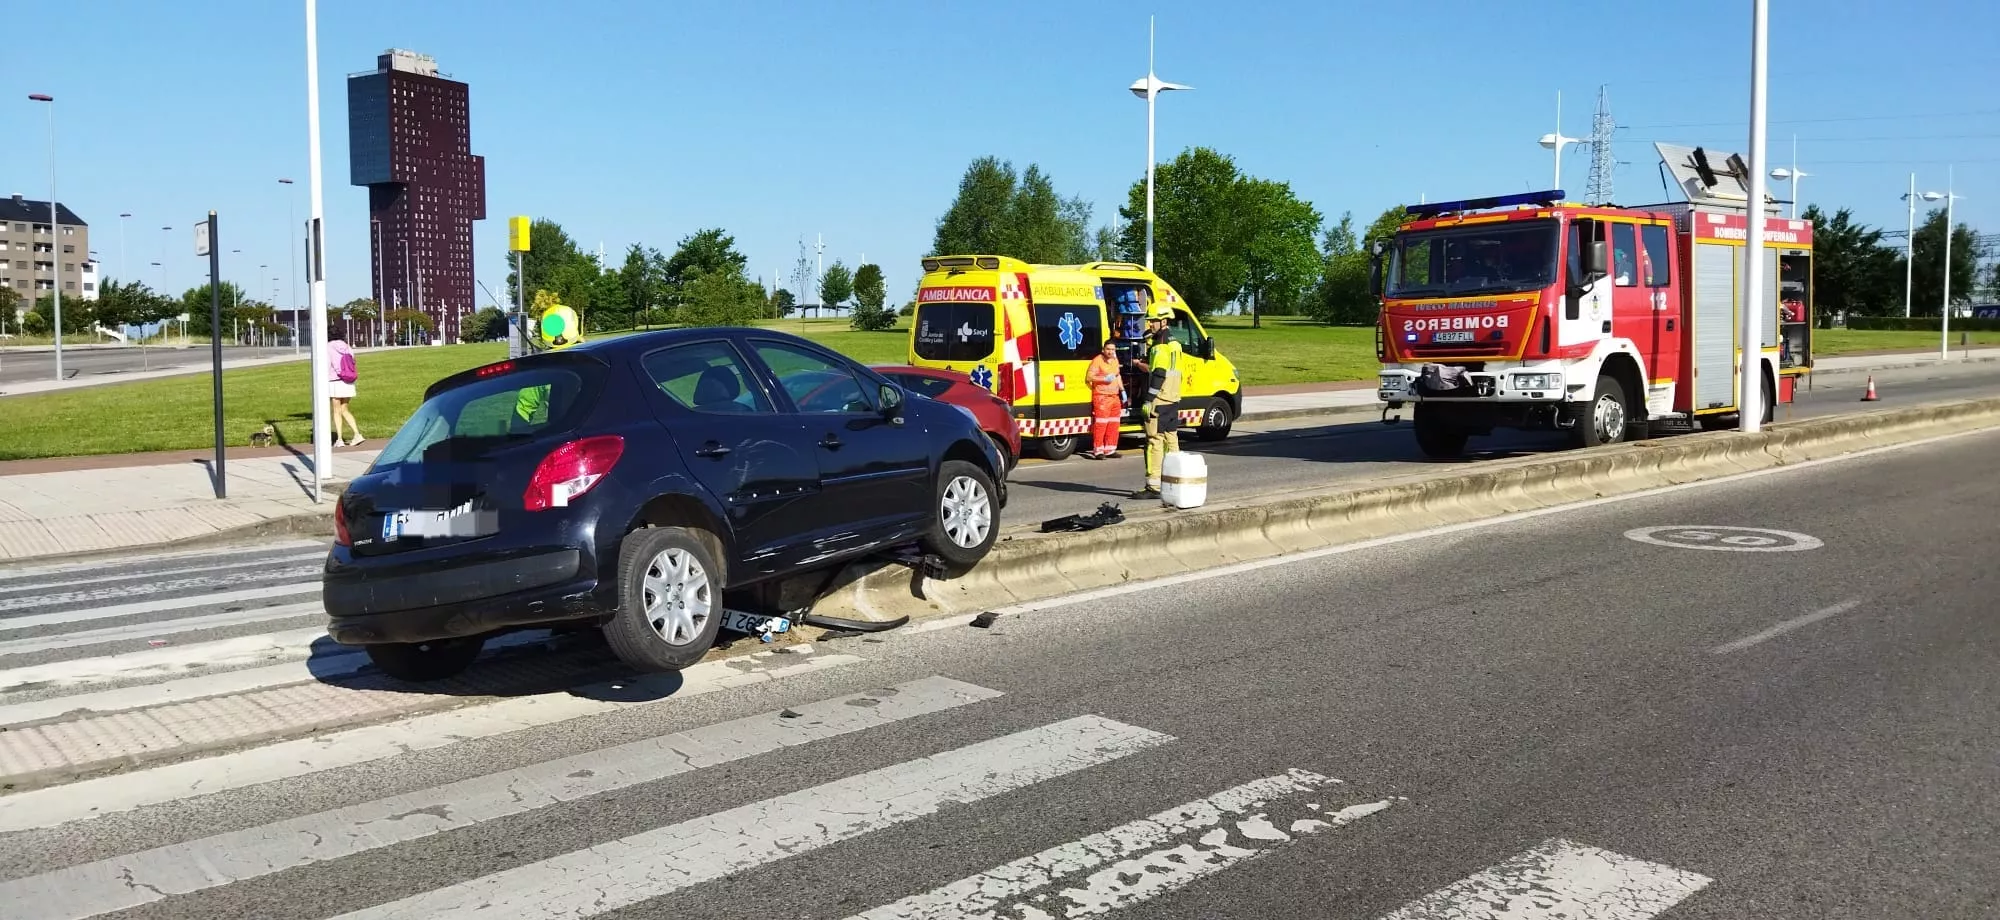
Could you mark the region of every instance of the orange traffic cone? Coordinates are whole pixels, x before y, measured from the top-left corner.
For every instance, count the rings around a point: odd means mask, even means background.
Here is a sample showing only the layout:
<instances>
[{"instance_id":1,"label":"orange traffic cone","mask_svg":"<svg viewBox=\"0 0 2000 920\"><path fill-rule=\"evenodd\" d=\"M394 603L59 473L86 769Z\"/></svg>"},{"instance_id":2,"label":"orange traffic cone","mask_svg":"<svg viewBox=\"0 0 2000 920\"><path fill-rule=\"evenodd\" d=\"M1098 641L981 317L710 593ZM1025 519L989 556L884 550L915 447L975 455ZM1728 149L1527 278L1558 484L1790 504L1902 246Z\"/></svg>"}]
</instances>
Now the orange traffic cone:
<instances>
[{"instance_id":1,"label":"orange traffic cone","mask_svg":"<svg viewBox=\"0 0 2000 920\"><path fill-rule=\"evenodd\" d=\"M1876 401L1880 400L1871 374L1867 379L1866 390L1860 401Z\"/></svg>"}]
</instances>

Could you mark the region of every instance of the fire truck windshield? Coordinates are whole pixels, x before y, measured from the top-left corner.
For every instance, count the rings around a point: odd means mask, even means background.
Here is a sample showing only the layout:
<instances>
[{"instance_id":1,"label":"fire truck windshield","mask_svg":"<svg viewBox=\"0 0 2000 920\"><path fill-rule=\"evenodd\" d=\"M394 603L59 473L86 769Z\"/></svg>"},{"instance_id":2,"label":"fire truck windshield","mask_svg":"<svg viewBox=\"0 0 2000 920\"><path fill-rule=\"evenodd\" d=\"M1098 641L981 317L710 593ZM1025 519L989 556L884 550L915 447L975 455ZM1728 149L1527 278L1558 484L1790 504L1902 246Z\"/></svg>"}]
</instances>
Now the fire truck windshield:
<instances>
[{"instance_id":1,"label":"fire truck windshield","mask_svg":"<svg viewBox=\"0 0 2000 920\"><path fill-rule=\"evenodd\" d=\"M1392 297L1445 297L1532 291L1548 286L1557 278L1559 245L1558 224L1553 220L1522 221L1402 232L1395 238L1387 271L1386 295Z\"/></svg>"}]
</instances>

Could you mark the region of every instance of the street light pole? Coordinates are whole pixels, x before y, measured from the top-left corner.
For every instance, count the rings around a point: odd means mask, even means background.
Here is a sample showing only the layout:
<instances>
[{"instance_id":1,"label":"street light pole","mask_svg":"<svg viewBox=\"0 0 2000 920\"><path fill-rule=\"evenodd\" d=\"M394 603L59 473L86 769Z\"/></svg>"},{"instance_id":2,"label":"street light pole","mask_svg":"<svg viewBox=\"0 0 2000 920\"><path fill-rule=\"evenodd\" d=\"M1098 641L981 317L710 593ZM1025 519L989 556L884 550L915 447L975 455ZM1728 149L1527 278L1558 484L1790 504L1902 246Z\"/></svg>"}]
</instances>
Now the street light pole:
<instances>
[{"instance_id":1,"label":"street light pole","mask_svg":"<svg viewBox=\"0 0 2000 920\"><path fill-rule=\"evenodd\" d=\"M327 323L325 299L322 169L316 15L316 0L305 0L310 190L310 221L308 270L311 307L312 365L314 498L317 503L322 499L321 483L331 478L331 437L328 401L328 369L326 343Z\"/></svg>"},{"instance_id":2,"label":"street light pole","mask_svg":"<svg viewBox=\"0 0 2000 920\"><path fill-rule=\"evenodd\" d=\"M1133 83L1129 88L1133 94L1147 100L1146 219L1145 253L1146 266L1149 271L1154 267L1154 233L1156 141L1156 101L1161 92L1192 90L1191 86L1170 83L1160 80L1155 73L1154 50L1154 20L1149 16L1149 68L1146 77Z\"/></svg>"},{"instance_id":3,"label":"street light pole","mask_svg":"<svg viewBox=\"0 0 2000 920\"><path fill-rule=\"evenodd\" d=\"M1539 141L1540 146L1553 151L1554 163L1554 188L1558 190L1562 188L1561 177L1561 158L1564 147L1571 144L1581 143L1581 139L1563 136L1560 129L1561 105L1561 94L1559 90L1556 95L1556 132L1543 135Z\"/></svg>"},{"instance_id":4,"label":"street light pole","mask_svg":"<svg viewBox=\"0 0 2000 920\"><path fill-rule=\"evenodd\" d=\"M129 264L127 260L126 233L126 222L132 215L128 212L120 214L120 235L121 275L125 275L125 279L129 284L131 280L129 274Z\"/></svg>"},{"instance_id":5,"label":"street light pole","mask_svg":"<svg viewBox=\"0 0 2000 920\"><path fill-rule=\"evenodd\" d=\"M1955 167L1948 166L1948 177L1947 188L1944 198L1946 205L1944 232L1945 236L1942 269L1943 279L1942 288L1940 361L1948 360L1950 318L1951 252L1953 229L1953 206L1955 202Z\"/></svg>"},{"instance_id":6,"label":"street light pole","mask_svg":"<svg viewBox=\"0 0 2000 920\"><path fill-rule=\"evenodd\" d=\"M1802 197L1800 187L1803 179L1811 175L1797 168L1797 140L1794 134L1792 145L1792 168L1779 167L1771 172L1771 177L1779 181L1790 181L1792 199L1789 217L1796 218Z\"/></svg>"},{"instance_id":7,"label":"street light pole","mask_svg":"<svg viewBox=\"0 0 2000 920\"><path fill-rule=\"evenodd\" d=\"M1744 287L1740 300L1742 313L1738 387L1739 427L1746 434L1760 431L1763 413L1762 329L1763 305L1769 294L1764 290L1765 278L1766 171L1768 0L1754 0L1752 21L1749 188L1744 258Z\"/></svg>"},{"instance_id":8,"label":"street light pole","mask_svg":"<svg viewBox=\"0 0 2000 920\"><path fill-rule=\"evenodd\" d=\"M1916 191L1915 172L1910 174L1909 189L1904 197L1907 203L1908 218L1908 227L1906 237L1906 276L1905 319L1911 318L1912 312L1914 250L1914 222L1915 202L1919 197Z\"/></svg>"},{"instance_id":9,"label":"street light pole","mask_svg":"<svg viewBox=\"0 0 2000 920\"><path fill-rule=\"evenodd\" d=\"M59 220L56 183L56 141L54 97L48 94L29 94L30 100L48 104L49 131L50 231L52 266L52 303L55 380L64 380L62 342L63 330L61 308L62 281L61 276L60 224Z\"/></svg>"}]
</instances>

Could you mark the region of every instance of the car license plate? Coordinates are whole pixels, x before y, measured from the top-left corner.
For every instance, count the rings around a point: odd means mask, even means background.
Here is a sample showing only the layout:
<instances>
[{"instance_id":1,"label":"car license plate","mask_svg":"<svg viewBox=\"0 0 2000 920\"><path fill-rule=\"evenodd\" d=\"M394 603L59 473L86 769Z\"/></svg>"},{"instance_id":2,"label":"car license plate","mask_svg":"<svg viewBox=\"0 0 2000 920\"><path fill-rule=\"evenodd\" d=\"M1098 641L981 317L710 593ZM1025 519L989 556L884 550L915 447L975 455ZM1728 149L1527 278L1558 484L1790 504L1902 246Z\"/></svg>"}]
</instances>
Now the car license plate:
<instances>
[{"instance_id":1,"label":"car license plate","mask_svg":"<svg viewBox=\"0 0 2000 920\"><path fill-rule=\"evenodd\" d=\"M414 510L392 511L384 514L382 528L382 541L392 542L405 537L412 538L439 537L458 535L470 536L474 535L467 525L474 522L464 520L473 512L469 502L456 508L442 511Z\"/></svg>"},{"instance_id":2,"label":"car license plate","mask_svg":"<svg viewBox=\"0 0 2000 920\"><path fill-rule=\"evenodd\" d=\"M735 610L725 610L722 626L726 629L749 636L757 637L766 642L771 641L771 636L788 631L791 624L789 619L781 616L763 616Z\"/></svg>"},{"instance_id":3,"label":"car license plate","mask_svg":"<svg viewBox=\"0 0 2000 920\"><path fill-rule=\"evenodd\" d=\"M1470 343L1475 341L1475 334L1471 331L1445 331L1432 334L1433 343Z\"/></svg>"}]
</instances>

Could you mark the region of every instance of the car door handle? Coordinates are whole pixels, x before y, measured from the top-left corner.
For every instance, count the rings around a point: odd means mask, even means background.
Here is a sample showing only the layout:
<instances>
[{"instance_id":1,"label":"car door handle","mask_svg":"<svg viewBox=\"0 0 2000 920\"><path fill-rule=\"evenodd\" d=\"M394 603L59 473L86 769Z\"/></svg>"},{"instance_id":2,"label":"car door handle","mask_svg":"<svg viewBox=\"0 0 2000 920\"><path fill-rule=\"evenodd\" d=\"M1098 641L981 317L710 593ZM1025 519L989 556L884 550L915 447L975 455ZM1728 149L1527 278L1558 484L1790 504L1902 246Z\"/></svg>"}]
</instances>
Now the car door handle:
<instances>
[{"instance_id":1,"label":"car door handle","mask_svg":"<svg viewBox=\"0 0 2000 920\"><path fill-rule=\"evenodd\" d=\"M719 458L731 453L732 449L722 445L718 442L711 441L695 451L695 456L710 458Z\"/></svg>"},{"instance_id":2,"label":"car door handle","mask_svg":"<svg viewBox=\"0 0 2000 920\"><path fill-rule=\"evenodd\" d=\"M836 434L829 434L819 442L819 446L829 450L838 450L843 444Z\"/></svg>"}]
</instances>

